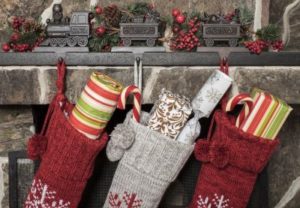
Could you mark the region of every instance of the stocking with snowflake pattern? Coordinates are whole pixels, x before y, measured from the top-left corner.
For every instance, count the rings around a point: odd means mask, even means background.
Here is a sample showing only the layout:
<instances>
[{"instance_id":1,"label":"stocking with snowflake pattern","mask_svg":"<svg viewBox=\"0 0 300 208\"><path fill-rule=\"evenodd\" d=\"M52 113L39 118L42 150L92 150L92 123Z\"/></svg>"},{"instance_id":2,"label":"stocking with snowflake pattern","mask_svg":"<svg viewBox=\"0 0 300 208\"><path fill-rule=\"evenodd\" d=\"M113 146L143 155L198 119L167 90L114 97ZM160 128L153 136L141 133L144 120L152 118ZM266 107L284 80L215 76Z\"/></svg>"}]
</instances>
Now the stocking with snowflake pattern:
<instances>
[{"instance_id":1,"label":"stocking with snowflake pattern","mask_svg":"<svg viewBox=\"0 0 300 208\"><path fill-rule=\"evenodd\" d=\"M279 142L278 139L270 140L255 136L244 132L235 126L234 118L219 110L215 112L209 131L208 139L202 139L198 140L195 146L195 157L203 163L200 172L192 202L191 201L190 208L244 208L246 207L258 174L262 171Z\"/></svg>"},{"instance_id":2,"label":"stocking with snowflake pattern","mask_svg":"<svg viewBox=\"0 0 300 208\"><path fill-rule=\"evenodd\" d=\"M129 112L124 122L118 125L112 133L111 138L106 150L109 159L114 161L121 158L116 171L107 197L103 208L153 208L158 207L160 201L170 183L175 180L180 171L190 156L194 149L194 145L181 143L147 127L146 125L149 119L149 114L145 112L141 112L141 121L138 123L132 119L132 113Z\"/></svg>"},{"instance_id":3,"label":"stocking with snowflake pattern","mask_svg":"<svg viewBox=\"0 0 300 208\"><path fill-rule=\"evenodd\" d=\"M88 179L91 175L93 170L95 157L104 147L108 138L106 133L98 140L93 140L88 138L74 129L68 121L65 115L71 112L73 106L63 94L65 70L64 61L58 64L58 76L57 85L58 91L49 107L41 134L32 136L29 141L27 150L28 154L31 159L41 159L41 164L35 176L27 198L24 205L25 208L76 208L81 198L82 193L84 189Z\"/></svg>"}]
</instances>

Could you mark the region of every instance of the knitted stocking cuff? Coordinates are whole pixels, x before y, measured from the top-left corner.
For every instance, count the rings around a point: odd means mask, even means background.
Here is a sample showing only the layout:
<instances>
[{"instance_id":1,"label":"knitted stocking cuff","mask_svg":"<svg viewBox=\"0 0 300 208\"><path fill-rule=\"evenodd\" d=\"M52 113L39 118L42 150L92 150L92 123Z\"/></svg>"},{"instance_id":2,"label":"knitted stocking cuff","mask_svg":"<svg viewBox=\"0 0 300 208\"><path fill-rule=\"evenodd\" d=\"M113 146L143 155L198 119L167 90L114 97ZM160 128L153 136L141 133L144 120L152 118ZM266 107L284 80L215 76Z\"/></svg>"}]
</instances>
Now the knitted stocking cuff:
<instances>
[{"instance_id":1,"label":"knitted stocking cuff","mask_svg":"<svg viewBox=\"0 0 300 208\"><path fill-rule=\"evenodd\" d=\"M46 149L42 156L42 161L37 173L27 200L24 207L30 207L30 203L40 203L39 207L45 206L48 199L50 205L51 198L53 198L53 203L57 203L54 199L56 197L70 206L56 206L59 207L77 207L78 202L80 201L81 195L88 179L92 173L94 165L94 161L99 152L103 149L108 139L107 134L103 134L99 140L92 140L75 130L68 122L60 108L56 108L51 121L56 121L49 123L49 127L46 136L43 136L48 140Z\"/></svg>"},{"instance_id":2,"label":"knitted stocking cuff","mask_svg":"<svg viewBox=\"0 0 300 208\"><path fill-rule=\"evenodd\" d=\"M104 207L109 208L134 207L153 208L157 207L165 191L170 183L175 180L180 171L192 152L195 145L189 145L175 141L149 128L130 119L128 127L132 129L135 133L134 142L130 148L126 150L121 160L115 173L114 178L105 203ZM143 113L141 117L149 115L147 113ZM128 204L134 205L136 206L129 206Z\"/></svg>"},{"instance_id":3,"label":"knitted stocking cuff","mask_svg":"<svg viewBox=\"0 0 300 208\"><path fill-rule=\"evenodd\" d=\"M113 132L111 133L111 137L107 145L106 152L108 159L113 162L116 161L120 160L123 156L126 150L131 147L134 142L135 136L135 129L138 127L135 125L131 125L131 120L133 113L131 110L130 112L128 112L125 119L123 123L119 124L115 127ZM150 116L148 113L142 112L141 113L140 124L146 125L148 121Z\"/></svg>"},{"instance_id":4,"label":"knitted stocking cuff","mask_svg":"<svg viewBox=\"0 0 300 208\"><path fill-rule=\"evenodd\" d=\"M216 124L215 130L213 136L207 140L199 140L195 146L195 155L197 159L203 162L203 164L199 176L193 200L190 206L192 208L203 208L212 207L210 208L229 207L242 208L246 207L254 185L258 173L262 171L278 144L278 140L269 140L257 137L244 132L237 128L230 122L230 118L224 113L220 111L217 111L214 116Z\"/></svg>"}]
</instances>

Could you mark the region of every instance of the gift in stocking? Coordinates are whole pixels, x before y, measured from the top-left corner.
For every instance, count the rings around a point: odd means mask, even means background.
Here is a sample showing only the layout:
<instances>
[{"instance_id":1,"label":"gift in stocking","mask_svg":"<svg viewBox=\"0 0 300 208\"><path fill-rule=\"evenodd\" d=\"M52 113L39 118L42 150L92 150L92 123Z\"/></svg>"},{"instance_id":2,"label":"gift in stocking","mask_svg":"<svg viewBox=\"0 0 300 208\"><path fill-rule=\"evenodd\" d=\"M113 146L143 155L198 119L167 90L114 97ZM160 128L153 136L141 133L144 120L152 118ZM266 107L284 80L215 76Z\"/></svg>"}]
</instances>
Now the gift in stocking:
<instances>
[{"instance_id":1,"label":"gift in stocking","mask_svg":"<svg viewBox=\"0 0 300 208\"><path fill-rule=\"evenodd\" d=\"M146 125L149 120L149 114L145 112L141 113L140 124L131 118L132 112L128 113L124 123L118 125L112 133L110 142L107 147L107 154L110 160L117 160L121 158L114 176L104 207L107 208L153 208L157 207L164 193L171 182L174 181L185 163L193 151L194 145L181 143L147 127Z\"/></svg>"},{"instance_id":2,"label":"gift in stocking","mask_svg":"<svg viewBox=\"0 0 300 208\"><path fill-rule=\"evenodd\" d=\"M24 208L45 208L49 207L62 208L75 208L78 204L88 179L91 175L93 170L95 157L104 147L109 137L104 133L99 140L91 140L73 128L66 117L64 113L71 113L73 106L67 99L64 94L64 88L65 66L64 62L58 62L58 68L57 93L49 107L41 135L35 135L29 140L28 147L28 154L31 159L41 159L41 164L35 176L26 201L25 200Z\"/></svg>"},{"instance_id":3,"label":"gift in stocking","mask_svg":"<svg viewBox=\"0 0 300 208\"><path fill-rule=\"evenodd\" d=\"M195 157L203 163L199 176L192 202L189 208L244 208L246 207L258 174L262 171L279 142L278 139L270 140L255 136L245 132L235 126L234 119L221 110L217 110L214 115L207 139L202 139L198 140L195 146Z\"/></svg>"}]
</instances>

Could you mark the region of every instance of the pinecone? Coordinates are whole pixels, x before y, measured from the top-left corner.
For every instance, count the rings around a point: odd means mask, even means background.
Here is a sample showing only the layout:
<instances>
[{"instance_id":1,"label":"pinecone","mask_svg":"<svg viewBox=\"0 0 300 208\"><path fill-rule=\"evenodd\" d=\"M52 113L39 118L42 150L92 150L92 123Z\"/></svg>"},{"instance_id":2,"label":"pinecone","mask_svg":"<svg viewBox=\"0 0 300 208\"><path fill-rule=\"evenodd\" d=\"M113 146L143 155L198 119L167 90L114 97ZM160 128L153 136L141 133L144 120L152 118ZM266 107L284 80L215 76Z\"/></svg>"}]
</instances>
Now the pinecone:
<instances>
[{"instance_id":1,"label":"pinecone","mask_svg":"<svg viewBox=\"0 0 300 208\"><path fill-rule=\"evenodd\" d=\"M120 11L116 5L109 5L111 6L104 7L104 13L105 21L108 26L115 27L119 27L119 25L122 15L121 11Z\"/></svg>"}]
</instances>

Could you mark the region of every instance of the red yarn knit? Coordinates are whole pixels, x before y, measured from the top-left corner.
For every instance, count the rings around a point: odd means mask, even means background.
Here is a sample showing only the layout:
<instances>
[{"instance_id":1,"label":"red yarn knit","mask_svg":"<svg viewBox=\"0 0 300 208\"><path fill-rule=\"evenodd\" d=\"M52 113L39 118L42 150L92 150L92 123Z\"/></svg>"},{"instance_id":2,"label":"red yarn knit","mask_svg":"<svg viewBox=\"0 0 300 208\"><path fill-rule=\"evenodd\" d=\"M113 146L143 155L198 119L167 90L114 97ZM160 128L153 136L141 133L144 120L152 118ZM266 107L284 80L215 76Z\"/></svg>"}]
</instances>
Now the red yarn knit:
<instances>
[{"instance_id":1,"label":"red yarn knit","mask_svg":"<svg viewBox=\"0 0 300 208\"><path fill-rule=\"evenodd\" d=\"M66 98L63 93L65 70L65 66L63 63L58 64L58 78L57 85L58 91L49 108L41 135L35 135L29 140L28 147L28 154L31 159L41 159L41 164L36 174L31 188L24 206L26 208L56 207L57 208L75 208L78 204L88 179L91 175L93 170L95 157L104 147L108 138L107 134L103 134L102 138L98 140L92 140L87 138L72 127L64 115L64 111L71 112L72 106Z\"/></svg>"},{"instance_id":2,"label":"red yarn knit","mask_svg":"<svg viewBox=\"0 0 300 208\"><path fill-rule=\"evenodd\" d=\"M201 139L197 141L195 148L195 155L197 159L203 162L197 183L196 188L190 208L246 208L249 198L256 180L257 174L261 172L267 163L272 153L278 144L278 139L274 140L269 140L254 136L244 132L236 127L231 121L232 119L224 112L217 110L214 115L207 140ZM211 136L215 121L215 127L213 135Z\"/></svg>"}]
</instances>

